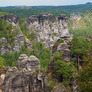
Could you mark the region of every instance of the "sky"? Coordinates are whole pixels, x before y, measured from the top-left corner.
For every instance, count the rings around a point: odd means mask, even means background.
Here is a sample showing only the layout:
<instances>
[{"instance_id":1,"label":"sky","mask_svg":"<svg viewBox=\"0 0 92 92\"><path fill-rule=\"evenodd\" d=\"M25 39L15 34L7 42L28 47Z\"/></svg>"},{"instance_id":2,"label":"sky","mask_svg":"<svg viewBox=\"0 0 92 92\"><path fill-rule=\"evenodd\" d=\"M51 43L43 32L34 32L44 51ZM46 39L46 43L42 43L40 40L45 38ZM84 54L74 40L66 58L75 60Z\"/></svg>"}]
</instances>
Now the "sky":
<instances>
[{"instance_id":1,"label":"sky","mask_svg":"<svg viewBox=\"0 0 92 92\"><path fill-rule=\"evenodd\" d=\"M22 5L22 6L26 5L27 6L33 6L46 5L53 5L57 6L62 5L70 5L83 4L87 2L92 2L92 0L0 0L0 6L17 6L15 5L19 6Z\"/></svg>"}]
</instances>

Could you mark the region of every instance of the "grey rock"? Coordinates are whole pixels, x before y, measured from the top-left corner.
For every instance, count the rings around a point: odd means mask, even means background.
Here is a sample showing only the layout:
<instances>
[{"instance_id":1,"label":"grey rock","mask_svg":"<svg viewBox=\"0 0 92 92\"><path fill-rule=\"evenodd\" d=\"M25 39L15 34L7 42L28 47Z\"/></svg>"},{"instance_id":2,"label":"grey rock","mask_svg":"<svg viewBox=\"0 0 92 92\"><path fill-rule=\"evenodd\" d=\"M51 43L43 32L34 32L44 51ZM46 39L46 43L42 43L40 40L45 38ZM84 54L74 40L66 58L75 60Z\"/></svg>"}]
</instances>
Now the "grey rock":
<instances>
[{"instance_id":1,"label":"grey rock","mask_svg":"<svg viewBox=\"0 0 92 92\"><path fill-rule=\"evenodd\" d=\"M75 15L74 13L70 15L70 19L75 20L73 19L77 19L80 20L81 18L81 14L80 13L76 14Z\"/></svg>"},{"instance_id":2,"label":"grey rock","mask_svg":"<svg viewBox=\"0 0 92 92\"><path fill-rule=\"evenodd\" d=\"M21 54L18 60L18 62L22 62L20 61L27 59L29 57L25 54Z\"/></svg>"},{"instance_id":3,"label":"grey rock","mask_svg":"<svg viewBox=\"0 0 92 92\"><path fill-rule=\"evenodd\" d=\"M38 67L40 70L40 63L39 59L34 56L27 57L25 54L22 54L19 58L17 66L19 69L23 69L24 68L30 71L35 71Z\"/></svg>"},{"instance_id":4,"label":"grey rock","mask_svg":"<svg viewBox=\"0 0 92 92\"><path fill-rule=\"evenodd\" d=\"M69 49L69 45L68 47L67 43L60 43L57 48L57 51L62 51L66 49Z\"/></svg>"},{"instance_id":5,"label":"grey rock","mask_svg":"<svg viewBox=\"0 0 92 92\"><path fill-rule=\"evenodd\" d=\"M20 41L20 46L23 46L24 45L24 41Z\"/></svg>"},{"instance_id":6,"label":"grey rock","mask_svg":"<svg viewBox=\"0 0 92 92\"><path fill-rule=\"evenodd\" d=\"M57 51L60 52L60 51L63 52L63 57L66 62L69 62L71 58L70 51L69 47L67 43L60 43L57 48Z\"/></svg>"},{"instance_id":7,"label":"grey rock","mask_svg":"<svg viewBox=\"0 0 92 92\"><path fill-rule=\"evenodd\" d=\"M13 51L16 52L20 52L20 46L14 46Z\"/></svg>"},{"instance_id":8,"label":"grey rock","mask_svg":"<svg viewBox=\"0 0 92 92\"><path fill-rule=\"evenodd\" d=\"M10 21L9 22L17 24L19 20L19 17L14 15L4 15L6 16L2 16L1 19L6 20Z\"/></svg>"},{"instance_id":9,"label":"grey rock","mask_svg":"<svg viewBox=\"0 0 92 92\"><path fill-rule=\"evenodd\" d=\"M0 40L2 43L3 45L4 43L7 44L7 39L3 37L3 38L0 39Z\"/></svg>"},{"instance_id":10,"label":"grey rock","mask_svg":"<svg viewBox=\"0 0 92 92\"><path fill-rule=\"evenodd\" d=\"M18 40L15 40L14 42L15 46L19 46L19 44Z\"/></svg>"},{"instance_id":11,"label":"grey rock","mask_svg":"<svg viewBox=\"0 0 92 92\"><path fill-rule=\"evenodd\" d=\"M36 67L40 67L40 63L39 59L38 59L34 56L30 56L29 58L24 54L22 54L19 58L18 65L17 67L19 68L13 67L15 68L10 68L6 74L5 79L2 86L2 92L8 92L6 91L11 92L51 92L51 90L47 85L45 76L38 70L38 72L36 72ZM26 67L27 63L29 65L27 69ZM21 69L20 64L21 66L24 65ZM30 71L30 69L33 70L35 71L31 71ZM32 67L29 67L30 66Z\"/></svg>"},{"instance_id":12,"label":"grey rock","mask_svg":"<svg viewBox=\"0 0 92 92\"><path fill-rule=\"evenodd\" d=\"M36 32L36 35L37 39L35 40L39 41L43 41L43 43L45 43L46 48L47 46L50 47L52 47L56 41L62 37L67 37L66 41L67 39L68 41L70 36L67 24L67 20L66 22L67 19L65 15L61 15L57 18L56 18L51 14L41 14L43 15L36 16L32 16L28 18L28 26L29 32L31 28L32 29L35 31L36 30L35 34ZM52 38L53 36L53 40Z\"/></svg>"},{"instance_id":13,"label":"grey rock","mask_svg":"<svg viewBox=\"0 0 92 92\"><path fill-rule=\"evenodd\" d=\"M15 38L15 40L24 41L24 37L23 34L18 34Z\"/></svg>"},{"instance_id":14,"label":"grey rock","mask_svg":"<svg viewBox=\"0 0 92 92\"><path fill-rule=\"evenodd\" d=\"M59 84L53 88L52 91L53 92L68 92L64 85L63 84Z\"/></svg>"},{"instance_id":15,"label":"grey rock","mask_svg":"<svg viewBox=\"0 0 92 92\"><path fill-rule=\"evenodd\" d=\"M1 55L6 55L7 50L4 45L3 47L2 45L1 51Z\"/></svg>"}]
</instances>

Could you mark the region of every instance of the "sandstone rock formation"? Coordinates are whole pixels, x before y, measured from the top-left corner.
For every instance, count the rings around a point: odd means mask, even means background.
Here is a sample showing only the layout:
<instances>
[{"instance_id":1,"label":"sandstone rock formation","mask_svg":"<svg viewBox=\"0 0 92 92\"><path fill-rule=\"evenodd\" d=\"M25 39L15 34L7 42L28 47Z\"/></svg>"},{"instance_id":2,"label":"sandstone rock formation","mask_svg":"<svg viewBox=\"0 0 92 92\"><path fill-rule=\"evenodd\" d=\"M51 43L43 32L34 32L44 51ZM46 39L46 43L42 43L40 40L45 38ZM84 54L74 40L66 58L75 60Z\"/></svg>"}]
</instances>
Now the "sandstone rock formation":
<instances>
[{"instance_id":1,"label":"sandstone rock formation","mask_svg":"<svg viewBox=\"0 0 92 92\"><path fill-rule=\"evenodd\" d=\"M60 51L63 52L63 57L66 62L69 62L71 57L70 55L70 51L69 46L67 43L60 43L57 48L57 51L60 52Z\"/></svg>"},{"instance_id":2,"label":"sandstone rock formation","mask_svg":"<svg viewBox=\"0 0 92 92\"><path fill-rule=\"evenodd\" d=\"M1 19L6 20L12 23L17 24L19 19L19 17L14 15L4 15L6 16L2 16Z\"/></svg>"},{"instance_id":3,"label":"sandstone rock formation","mask_svg":"<svg viewBox=\"0 0 92 92\"><path fill-rule=\"evenodd\" d=\"M74 14L74 13L70 15L70 19L74 20L75 19L80 20L81 18L81 17L80 13L76 14Z\"/></svg>"},{"instance_id":4,"label":"sandstone rock formation","mask_svg":"<svg viewBox=\"0 0 92 92\"><path fill-rule=\"evenodd\" d=\"M25 41L24 42L24 38L23 34L18 34L15 38L14 42L12 43L14 43L14 47L12 48L10 44L8 43L6 38L4 38L4 37L0 39L1 44L0 45L0 49L1 55L6 55L7 51L12 52L12 51L16 52L20 52L20 48L23 46Z\"/></svg>"},{"instance_id":5,"label":"sandstone rock formation","mask_svg":"<svg viewBox=\"0 0 92 92\"><path fill-rule=\"evenodd\" d=\"M32 16L28 18L28 28L29 30L33 29L34 30L37 37L37 41L41 41L46 44L44 45L51 48L55 43L59 38L60 40L60 37L64 37L63 38L65 37L69 39L70 36L67 24L66 17L63 15L61 15L57 18L56 18L51 14L41 14L43 15L36 16Z\"/></svg>"},{"instance_id":6,"label":"sandstone rock formation","mask_svg":"<svg viewBox=\"0 0 92 92\"><path fill-rule=\"evenodd\" d=\"M41 72L40 69L40 63L39 59L34 56L32 56L28 57L27 55L23 54L21 54L18 61L17 66L18 67L15 67L9 68L7 72L5 73L7 74L4 74L4 78L3 76L3 75L1 75L3 78L2 78L0 77L2 80L2 82L0 81L0 88L1 92L67 92L67 89L61 84L59 84L53 88L53 89L48 86L48 84L49 80L52 81L50 80L52 79L48 79L48 76ZM50 74L49 75L50 77Z\"/></svg>"},{"instance_id":7,"label":"sandstone rock formation","mask_svg":"<svg viewBox=\"0 0 92 92\"><path fill-rule=\"evenodd\" d=\"M39 58L38 60L35 56L31 56L29 57L24 54L22 54L19 58L17 66L17 69L16 67L12 68L10 68L6 74L4 82L2 86L2 92L50 92L51 90L47 85L46 83L45 76L40 73L39 70L37 73L36 70L38 68L40 68L40 63Z\"/></svg>"},{"instance_id":8,"label":"sandstone rock formation","mask_svg":"<svg viewBox=\"0 0 92 92\"><path fill-rule=\"evenodd\" d=\"M63 84L59 84L53 88L52 91L53 92L68 92Z\"/></svg>"},{"instance_id":9,"label":"sandstone rock formation","mask_svg":"<svg viewBox=\"0 0 92 92\"><path fill-rule=\"evenodd\" d=\"M24 37L22 33L20 34L18 34L15 38L14 42L14 46L13 51L18 52L20 51L21 46L25 45L24 44Z\"/></svg>"}]
</instances>

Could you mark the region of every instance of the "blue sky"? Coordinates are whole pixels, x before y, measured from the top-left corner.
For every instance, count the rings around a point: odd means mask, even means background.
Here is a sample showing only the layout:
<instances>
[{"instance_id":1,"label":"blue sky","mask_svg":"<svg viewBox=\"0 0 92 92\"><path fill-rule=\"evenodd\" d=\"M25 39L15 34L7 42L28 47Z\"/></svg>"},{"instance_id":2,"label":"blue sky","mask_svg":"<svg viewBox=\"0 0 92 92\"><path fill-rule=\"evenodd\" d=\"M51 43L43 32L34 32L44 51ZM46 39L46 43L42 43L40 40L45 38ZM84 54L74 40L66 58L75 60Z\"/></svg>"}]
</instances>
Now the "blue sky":
<instances>
[{"instance_id":1,"label":"blue sky","mask_svg":"<svg viewBox=\"0 0 92 92\"><path fill-rule=\"evenodd\" d=\"M74 4L72 5L79 4L83 4L87 2L92 2L92 0L0 0L0 6L9 6L22 5L32 6L43 5L71 5Z\"/></svg>"}]
</instances>

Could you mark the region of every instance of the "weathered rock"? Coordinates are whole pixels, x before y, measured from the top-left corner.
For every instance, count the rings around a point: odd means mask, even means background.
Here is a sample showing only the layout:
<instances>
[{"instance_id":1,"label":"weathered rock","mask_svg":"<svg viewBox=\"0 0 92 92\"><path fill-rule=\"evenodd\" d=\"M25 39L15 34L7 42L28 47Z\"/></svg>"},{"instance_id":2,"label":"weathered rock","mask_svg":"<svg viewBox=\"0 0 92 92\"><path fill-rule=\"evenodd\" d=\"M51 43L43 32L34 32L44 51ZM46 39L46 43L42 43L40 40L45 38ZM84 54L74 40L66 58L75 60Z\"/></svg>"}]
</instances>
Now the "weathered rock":
<instances>
[{"instance_id":1,"label":"weathered rock","mask_svg":"<svg viewBox=\"0 0 92 92\"><path fill-rule=\"evenodd\" d=\"M69 45L66 43L60 43L57 48L57 51L61 52L59 51L63 52L63 57L66 62L69 62L71 57L70 56L70 52Z\"/></svg>"},{"instance_id":2,"label":"weathered rock","mask_svg":"<svg viewBox=\"0 0 92 92\"><path fill-rule=\"evenodd\" d=\"M12 52L12 48L9 44L9 46L2 46L4 45L0 46L0 49L1 55L6 55L7 51Z\"/></svg>"},{"instance_id":3,"label":"weathered rock","mask_svg":"<svg viewBox=\"0 0 92 92\"><path fill-rule=\"evenodd\" d=\"M20 62L22 62L22 60L28 59L28 56L25 54L21 54L18 60L18 64Z\"/></svg>"},{"instance_id":4,"label":"weathered rock","mask_svg":"<svg viewBox=\"0 0 92 92\"><path fill-rule=\"evenodd\" d=\"M24 44L24 38L23 34L18 34L15 38L14 45L15 43L13 50L13 51L18 52L20 52L21 45L22 47Z\"/></svg>"},{"instance_id":5,"label":"weathered rock","mask_svg":"<svg viewBox=\"0 0 92 92\"><path fill-rule=\"evenodd\" d=\"M6 74L4 82L2 86L2 92L51 92L51 90L47 85L47 83L45 77L42 73L38 72L36 72L36 68L39 67L40 69L40 61L34 56L30 56L29 58L24 54L22 54L19 58L18 65L18 69L14 67L15 68L10 68ZM21 67L21 71L20 69ZM31 68L31 72L30 70Z\"/></svg>"},{"instance_id":6,"label":"weathered rock","mask_svg":"<svg viewBox=\"0 0 92 92\"><path fill-rule=\"evenodd\" d=\"M13 51L18 52L20 52L20 46L14 46Z\"/></svg>"},{"instance_id":7,"label":"weathered rock","mask_svg":"<svg viewBox=\"0 0 92 92\"><path fill-rule=\"evenodd\" d=\"M9 22L17 24L19 20L19 17L14 15L4 15L6 16L2 16L1 19L6 20L10 21Z\"/></svg>"},{"instance_id":8,"label":"weathered rock","mask_svg":"<svg viewBox=\"0 0 92 92\"><path fill-rule=\"evenodd\" d=\"M1 55L6 55L7 50L5 46L2 46L1 51Z\"/></svg>"},{"instance_id":9,"label":"weathered rock","mask_svg":"<svg viewBox=\"0 0 92 92\"><path fill-rule=\"evenodd\" d=\"M3 44L7 44L7 39L3 37L3 38L0 39L0 40L2 43Z\"/></svg>"},{"instance_id":10,"label":"weathered rock","mask_svg":"<svg viewBox=\"0 0 92 92\"><path fill-rule=\"evenodd\" d=\"M1 74L0 77L0 92L2 92L2 85L4 81L5 75L6 74Z\"/></svg>"},{"instance_id":11,"label":"weathered rock","mask_svg":"<svg viewBox=\"0 0 92 92\"><path fill-rule=\"evenodd\" d=\"M60 43L57 48L57 51L61 51L60 50L62 51L66 49L69 49L69 46L65 43Z\"/></svg>"},{"instance_id":12,"label":"weathered rock","mask_svg":"<svg viewBox=\"0 0 92 92\"><path fill-rule=\"evenodd\" d=\"M76 14L75 15L74 13L70 15L70 19L75 20L73 19L77 19L80 20L81 18L81 17L80 13Z\"/></svg>"},{"instance_id":13,"label":"weathered rock","mask_svg":"<svg viewBox=\"0 0 92 92\"><path fill-rule=\"evenodd\" d=\"M50 47L51 48L57 40L61 38L62 37L67 37L69 40L69 36L70 36L67 24L67 20L66 22L67 19L65 15L61 15L57 18L56 18L51 14L41 14L43 15L36 16L32 16L29 18L28 19L28 28L29 30L32 29L34 30L37 38L36 40L39 41L43 41L41 42L45 43L46 48L47 47Z\"/></svg>"},{"instance_id":14,"label":"weathered rock","mask_svg":"<svg viewBox=\"0 0 92 92\"><path fill-rule=\"evenodd\" d=\"M52 92L68 92L64 85L60 83L61 84L59 84L52 89Z\"/></svg>"},{"instance_id":15,"label":"weathered rock","mask_svg":"<svg viewBox=\"0 0 92 92\"><path fill-rule=\"evenodd\" d=\"M22 54L19 58L17 66L20 70L21 69L25 68L27 70L32 71L36 71L37 68L41 69L40 68L40 63L39 59L34 56L27 57L25 54Z\"/></svg>"}]
</instances>

